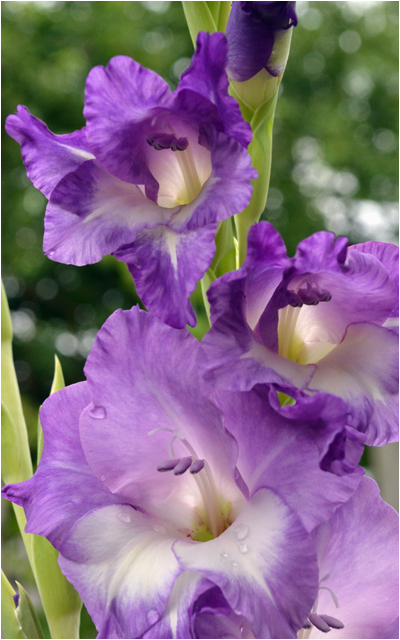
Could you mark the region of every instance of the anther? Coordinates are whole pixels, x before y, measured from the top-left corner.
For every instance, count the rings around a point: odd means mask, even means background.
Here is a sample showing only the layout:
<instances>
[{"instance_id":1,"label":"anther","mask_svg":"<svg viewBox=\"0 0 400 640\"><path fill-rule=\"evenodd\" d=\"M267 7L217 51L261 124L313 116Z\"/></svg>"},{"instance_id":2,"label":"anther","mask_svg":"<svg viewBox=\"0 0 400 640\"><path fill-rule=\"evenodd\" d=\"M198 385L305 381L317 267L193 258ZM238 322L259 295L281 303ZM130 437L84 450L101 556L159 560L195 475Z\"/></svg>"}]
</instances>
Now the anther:
<instances>
[{"instance_id":1,"label":"anther","mask_svg":"<svg viewBox=\"0 0 400 640\"><path fill-rule=\"evenodd\" d=\"M173 471L174 476L175 475L181 475L186 472L188 468L192 465L192 457L183 457L185 458L181 458L181 459L175 467Z\"/></svg>"},{"instance_id":2,"label":"anther","mask_svg":"<svg viewBox=\"0 0 400 640\"><path fill-rule=\"evenodd\" d=\"M196 474L200 472L204 467L205 461L201 459L196 459L192 464L190 468L190 473L192 474Z\"/></svg>"},{"instance_id":3,"label":"anther","mask_svg":"<svg viewBox=\"0 0 400 640\"><path fill-rule=\"evenodd\" d=\"M295 292L288 290L287 289L288 299L288 304L293 307L302 307L303 303L301 299Z\"/></svg>"},{"instance_id":4,"label":"anther","mask_svg":"<svg viewBox=\"0 0 400 640\"><path fill-rule=\"evenodd\" d=\"M344 624L339 620L334 617L325 614L321 614L319 617L331 627L331 628L336 629L340 629L344 628Z\"/></svg>"},{"instance_id":5,"label":"anther","mask_svg":"<svg viewBox=\"0 0 400 640\"><path fill-rule=\"evenodd\" d=\"M170 147L172 151L183 151L187 149L189 143L188 142L187 138L182 137L177 139L172 143Z\"/></svg>"},{"instance_id":6,"label":"anther","mask_svg":"<svg viewBox=\"0 0 400 640\"><path fill-rule=\"evenodd\" d=\"M309 619L305 619L307 620L305 621L302 628L305 629L309 629L313 626L312 625Z\"/></svg>"},{"instance_id":7,"label":"anther","mask_svg":"<svg viewBox=\"0 0 400 640\"><path fill-rule=\"evenodd\" d=\"M310 622L318 629L322 632L326 633L330 632L331 628L330 627L320 616L315 613L310 613L309 618Z\"/></svg>"},{"instance_id":8,"label":"anther","mask_svg":"<svg viewBox=\"0 0 400 640\"><path fill-rule=\"evenodd\" d=\"M318 296L315 291L312 290L307 288L307 290L301 289L299 289L298 294L304 304L312 306L313 305L318 305L320 301L319 297Z\"/></svg>"},{"instance_id":9,"label":"anther","mask_svg":"<svg viewBox=\"0 0 400 640\"><path fill-rule=\"evenodd\" d=\"M177 466L181 459L168 459L157 466L157 471L162 472L170 471L174 469Z\"/></svg>"}]
</instances>

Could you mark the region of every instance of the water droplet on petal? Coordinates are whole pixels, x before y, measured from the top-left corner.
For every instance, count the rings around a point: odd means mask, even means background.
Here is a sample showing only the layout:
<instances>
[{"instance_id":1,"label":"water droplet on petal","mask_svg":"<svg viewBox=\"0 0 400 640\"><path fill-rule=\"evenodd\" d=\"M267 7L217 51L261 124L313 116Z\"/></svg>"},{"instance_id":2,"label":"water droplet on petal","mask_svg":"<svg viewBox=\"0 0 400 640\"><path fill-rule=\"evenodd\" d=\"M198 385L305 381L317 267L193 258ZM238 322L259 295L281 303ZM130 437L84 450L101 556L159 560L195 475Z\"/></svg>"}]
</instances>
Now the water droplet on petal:
<instances>
[{"instance_id":1,"label":"water droplet on petal","mask_svg":"<svg viewBox=\"0 0 400 640\"><path fill-rule=\"evenodd\" d=\"M127 513L123 512L122 512L118 514L119 521L120 520L127 523L131 521L131 519L130 517Z\"/></svg>"},{"instance_id":2,"label":"water droplet on petal","mask_svg":"<svg viewBox=\"0 0 400 640\"><path fill-rule=\"evenodd\" d=\"M100 478L101 482L104 482L106 480L106 476L105 475L101 475Z\"/></svg>"},{"instance_id":3,"label":"water droplet on petal","mask_svg":"<svg viewBox=\"0 0 400 640\"><path fill-rule=\"evenodd\" d=\"M160 524L156 524L154 525L153 526L153 530L159 533L165 534L166 533L166 529L161 525Z\"/></svg>"},{"instance_id":4,"label":"water droplet on petal","mask_svg":"<svg viewBox=\"0 0 400 640\"><path fill-rule=\"evenodd\" d=\"M247 544L243 543L239 545L239 551L242 553L247 553L248 549L248 548Z\"/></svg>"},{"instance_id":5,"label":"water droplet on petal","mask_svg":"<svg viewBox=\"0 0 400 640\"><path fill-rule=\"evenodd\" d=\"M83 500L83 498L82 497L77 495L78 496L72 496L71 501L75 504L81 504Z\"/></svg>"},{"instance_id":6,"label":"water droplet on petal","mask_svg":"<svg viewBox=\"0 0 400 640\"><path fill-rule=\"evenodd\" d=\"M246 524L242 523L240 523L235 527L233 532L234 536L237 540L244 540L247 536L249 532L249 528Z\"/></svg>"},{"instance_id":7,"label":"water droplet on petal","mask_svg":"<svg viewBox=\"0 0 400 640\"><path fill-rule=\"evenodd\" d=\"M147 621L149 625L152 625L156 623L159 617L157 612L154 610L150 610L147 614Z\"/></svg>"},{"instance_id":8,"label":"water droplet on petal","mask_svg":"<svg viewBox=\"0 0 400 640\"><path fill-rule=\"evenodd\" d=\"M89 415L94 418L97 419L104 419L106 416L106 410L101 406L97 406L89 410Z\"/></svg>"},{"instance_id":9,"label":"water droplet on petal","mask_svg":"<svg viewBox=\"0 0 400 640\"><path fill-rule=\"evenodd\" d=\"M235 568L237 567L237 563L236 562L232 562L231 565L234 569Z\"/></svg>"},{"instance_id":10,"label":"water droplet on petal","mask_svg":"<svg viewBox=\"0 0 400 640\"><path fill-rule=\"evenodd\" d=\"M226 561L229 556L230 555L226 552L221 552L220 556L222 560L222 561Z\"/></svg>"}]
</instances>

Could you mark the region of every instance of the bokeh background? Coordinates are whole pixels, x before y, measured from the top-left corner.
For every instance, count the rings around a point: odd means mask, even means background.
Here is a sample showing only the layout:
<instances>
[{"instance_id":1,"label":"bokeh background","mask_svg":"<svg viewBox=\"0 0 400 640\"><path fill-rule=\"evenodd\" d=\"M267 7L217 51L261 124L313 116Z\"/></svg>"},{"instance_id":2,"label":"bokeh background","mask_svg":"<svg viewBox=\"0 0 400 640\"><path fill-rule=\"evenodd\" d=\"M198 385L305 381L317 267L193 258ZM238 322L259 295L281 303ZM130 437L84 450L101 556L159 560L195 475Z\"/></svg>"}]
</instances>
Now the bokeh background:
<instances>
[{"instance_id":1,"label":"bokeh background","mask_svg":"<svg viewBox=\"0 0 400 640\"><path fill-rule=\"evenodd\" d=\"M271 221L283 236L291 255L301 239L323 228L349 237L351 243L375 240L398 242L398 2L297 2L299 26L294 30L291 53L281 88L275 123L271 187L263 218ZM112 56L126 54L162 75L174 90L181 74L189 64L193 50L180 2L61 1L11 2L2 2L2 121L22 103L35 115L44 121L55 134L68 133L84 126L83 99L86 75L94 65L106 65ZM36 458L37 409L50 392L55 352L61 361L67 385L83 379L83 366L98 329L116 308L128 309L138 301L128 269L109 255L97 264L80 268L51 262L42 252L43 223L46 200L27 180L18 144L7 136L2 128L2 242L3 276L13 319L15 365L22 394L33 457ZM10 507L4 506L4 568L10 579L18 578L31 593L32 578L24 562L24 551ZM368 471L380 481L386 500L396 503L396 489L391 480L396 456L394 444L384 451L368 452L363 460ZM81 637L96 637L94 627L84 614ZM192 301L200 316L199 331L204 327L201 298L196 292Z\"/></svg>"}]
</instances>

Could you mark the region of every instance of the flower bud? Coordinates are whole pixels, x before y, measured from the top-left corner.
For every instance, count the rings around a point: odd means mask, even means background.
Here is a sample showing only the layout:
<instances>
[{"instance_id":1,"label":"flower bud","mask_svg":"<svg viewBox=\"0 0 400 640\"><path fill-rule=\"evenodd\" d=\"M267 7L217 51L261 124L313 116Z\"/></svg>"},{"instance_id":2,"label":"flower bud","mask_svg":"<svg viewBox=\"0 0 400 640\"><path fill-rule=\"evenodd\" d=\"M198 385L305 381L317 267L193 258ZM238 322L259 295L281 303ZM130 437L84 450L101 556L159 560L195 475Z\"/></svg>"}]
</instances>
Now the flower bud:
<instances>
[{"instance_id":1,"label":"flower bud","mask_svg":"<svg viewBox=\"0 0 400 640\"><path fill-rule=\"evenodd\" d=\"M228 62L228 72L235 90L248 105L254 108L269 99L275 91L285 68L289 52L292 31L291 27L297 25L297 18L295 10L295 2L272 1L246 2L232 2L232 7L226 30L226 35L229 47Z\"/></svg>"}]
</instances>

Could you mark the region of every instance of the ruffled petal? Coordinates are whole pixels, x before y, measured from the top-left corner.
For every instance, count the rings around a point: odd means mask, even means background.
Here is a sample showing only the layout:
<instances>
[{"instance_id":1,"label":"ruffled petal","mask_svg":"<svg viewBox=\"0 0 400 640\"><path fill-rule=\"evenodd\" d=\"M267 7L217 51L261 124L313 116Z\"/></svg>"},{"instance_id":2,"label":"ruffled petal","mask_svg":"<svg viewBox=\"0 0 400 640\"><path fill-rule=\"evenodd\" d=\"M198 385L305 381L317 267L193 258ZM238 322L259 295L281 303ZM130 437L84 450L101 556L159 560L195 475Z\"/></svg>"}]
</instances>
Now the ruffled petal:
<instances>
[{"instance_id":1,"label":"ruffled petal","mask_svg":"<svg viewBox=\"0 0 400 640\"><path fill-rule=\"evenodd\" d=\"M135 242L116 251L116 258L126 262L135 282L137 292L150 312L169 325L176 328L183 328L187 324L195 327L196 317L189 300L189 296L195 290L197 281L201 279L211 264L215 249L215 236L218 225L212 224L195 230L176 233L168 227L160 226L153 230L138 232Z\"/></svg>"},{"instance_id":2,"label":"ruffled petal","mask_svg":"<svg viewBox=\"0 0 400 640\"><path fill-rule=\"evenodd\" d=\"M146 69L127 56L115 56L109 63L106 68L99 66L92 69L88 76L86 86L84 115L87 121L87 137L90 147L100 163L109 173L126 182L143 185L155 196L159 185L148 169L145 154L147 145L146 139L150 131L151 120L159 113L160 109L171 105L172 95L166 82L153 71Z\"/></svg>"},{"instance_id":3,"label":"ruffled petal","mask_svg":"<svg viewBox=\"0 0 400 640\"><path fill-rule=\"evenodd\" d=\"M144 514L128 505L112 505L92 512L78 521L61 548L60 566L67 578L79 592L98 630L100 638L139 638L159 620L163 614L175 581L182 571L170 547L180 532L168 529L160 532L154 522ZM121 629L122 635L113 635L116 629Z\"/></svg>"},{"instance_id":4,"label":"ruffled petal","mask_svg":"<svg viewBox=\"0 0 400 640\"><path fill-rule=\"evenodd\" d=\"M369 444L382 445L398 440L398 413L393 415L393 404L389 405L387 413L385 409L387 401L398 393L398 337L390 330L373 324L361 323L349 326L343 341L333 349L330 353L317 363L317 368L310 385L310 389L327 391L344 399L348 404L354 419L354 424L366 432ZM374 420L375 406L376 415Z\"/></svg>"},{"instance_id":5,"label":"ruffled petal","mask_svg":"<svg viewBox=\"0 0 400 640\"><path fill-rule=\"evenodd\" d=\"M31 115L27 108L23 106L17 106L17 114L8 116L5 127L8 134L21 145L21 152L28 176L36 188L42 191L47 198L61 179L70 172L76 170L84 161L95 158L88 146L86 139L86 129L63 135L54 135L43 122Z\"/></svg>"},{"instance_id":6,"label":"ruffled petal","mask_svg":"<svg viewBox=\"0 0 400 640\"><path fill-rule=\"evenodd\" d=\"M347 474L339 476L321 468L321 463L329 452L331 462L342 459L342 452L331 449L335 437L346 429L347 407L342 400L322 393L312 397L297 398L296 404L280 407L275 394L275 407L271 402L271 394L267 386L258 386L253 391L245 393L218 393L215 401L224 413L226 427L238 443L238 455L237 467L248 487L251 494L259 488L264 486L276 491L290 508L296 513L308 531L331 516L335 509L349 499L359 484L363 471L354 461ZM363 450L358 449L358 460Z\"/></svg>"},{"instance_id":7,"label":"ruffled petal","mask_svg":"<svg viewBox=\"0 0 400 640\"><path fill-rule=\"evenodd\" d=\"M167 222L176 210L162 208L146 198L136 186L119 180L108 173L95 161L84 162L75 172L70 173L62 179L52 193L46 212L45 222L44 251L53 260L68 264L80 266L97 262L105 255L116 252L121 246L134 241L137 231L144 228L148 229Z\"/></svg>"},{"instance_id":8,"label":"ruffled petal","mask_svg":"<svg viewBox=\"0 0 400 640\"><path fill-rule=\"evenodd\" d=\"M186 438L199 457L207 460L214 473L217 486L227 501L243 498L233 479L237 452L236 443L223 427L221 413L210 400L210 389L205 385L195 364L199 343L189 332L172 329L136 306L130 311L116 311L101 329L86 364L85 370L94 408L83 413L80 428L82 445L92 471L114 493L123 495L136 505L160 505L172 500L179 506L186 521L181 523L190 529L193 508L199 500L197 485L189 473L177 477L170 473L157 473L157 466L170 457L176 458L191 455L177 435ZM173 439L174 456L170 456L170 444ZM185 504L189 514L186 518Z\"/></svg>"},{"instance_id":9,"label":"ruffled petal","mask_svg":"<svg viewBox=\"0 0 400 640\"><path fill-rule=\"evenodd\" d=\"M79 438L79 415L90 402L87 383L83 382L67 387L53 395L44 402L40 415L44 436L44 448L39 467L34 476L25 482L6 486L2 493L4 497L24 507L27 519L27 532L45 536L58 549L77 520L93 509L123 501L108 490L92 473L87 463Z\"/></svg>"},{"instance_id":10,"label":"ruffled petal","mask_svg":"<svg viewBox=\"0 0 400 640\"><path fill-rule=\"evenodd\" d=\"M283 638L294 637L309 612L308 608L315 597L317 588L317 567L315 550L308 535L295 515L276 494L266 489L260 489L250 500L232 526L217 538L205 543L193 543L181 540L175 542L173 549L182 567L194 571L200 571L220 588L227 601L237 615L242 615L248 619L256 637L270 637Z\"/></svg>"},{"instance_id":11,"label":"ruffled petal","mask_svg":"<svg viewBox=\"0 0 400 640\"><path fill-rule=\"evenodd\" d=\"M350 500L334 513L333 517L313 532L318 551L320 577L328 576L320 585L332 590L338 601L340 608L336 608L329 591L321 589L318 596L318 612L336 617L343 622L344 628L340 630L333 629L329 634L329 638L377 638L396 637L386 633L386 629L392 626L398 616L398 515L394 509L381 500L377 484L372 479L365 477L362 481L358 489ZM321 638L326 636L313 627L310 638Z\"/></svg>"},{"instance_id":12,"label":"ruffled petal","mask_svg":"<svg viewBox=\"0 0 400 640\"><path fill-rule=\"evenodd\" d=\"M238 141L242 145L247 147L252 137L250 125L243 120L237 101L228 94L228 79L226 74L227 56L227 42L225 36L219 32L212 34L201 32L197 36L196 50L193 56L191 65L182 75L176 94L175 110L185 111L185 104L188 99L187 93L191 92L200 95L217 108L220 124L216 123L219 130Z\"/></svg>"}]
</instances>

